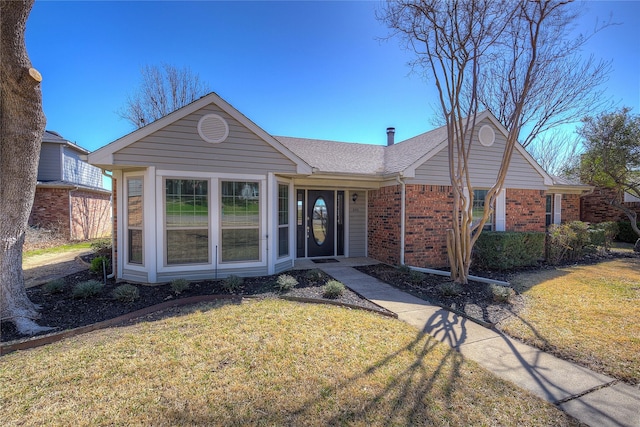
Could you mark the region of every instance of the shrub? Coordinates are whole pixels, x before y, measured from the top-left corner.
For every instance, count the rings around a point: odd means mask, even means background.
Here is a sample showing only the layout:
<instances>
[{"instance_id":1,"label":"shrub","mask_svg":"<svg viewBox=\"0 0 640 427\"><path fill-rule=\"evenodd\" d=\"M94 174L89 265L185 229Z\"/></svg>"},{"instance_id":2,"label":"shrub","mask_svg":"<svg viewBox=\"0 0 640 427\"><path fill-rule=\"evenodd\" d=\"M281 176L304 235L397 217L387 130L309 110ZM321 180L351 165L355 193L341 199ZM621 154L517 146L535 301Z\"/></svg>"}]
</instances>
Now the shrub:
<instances>
[{"instance_id":1,"label":"shrub","mask_svg":"<svg viewBox=\"0 0 640 427\"><path fill-rule=\"evenodd\" d=\"M239 290L243 283L243 279L240 277L235 275L231 275L229 276L223 280L222 284L225 290L230 293L237 292L235 291Z\"/></svg>"},{"instance_id":2,"label":"shrub","mask_svg":"<svg viewBox=\"0 0 640 427\"><path fill-rule=\"evenodd\" d=\"M334 280L330 280L324 285L323 290L323 296L326 298L332 299L336 298L340 296L344 293L345 289L345 285L338 281Z\"/></svg>"},{"instance_id":3,"label":"shrub","mask_svg":"<svg viewBox=\"0 0 640 427\"><path fill-rule=\"evenodd\" d=\"M73 298L80 299L92 297L97 295L103 290L104 284L96 280L87 280L89 281L82 282L75 285L72 291Z\"/></svg>"},{"instance_id":4,"label":"shrub","mask_svg":"<svg viewBox=\"0 0 640 427\"><path fill-rule=\"evenodd\" d=\"M439 292L444 296L456 296L460 295L462 291L462 287L458 284L452 281L447 281L439 284L438 287Z\"/></svg>"},{"instance_id":5,"label":"shrub","mask_svg":"<svg viewBox=\"0 0 640 427\"><path fill-rule=\"evenodd\" d=\"M100 256L107 256L111 255L112 249L112 243L110 239L99 239L92 241L91 245L90 245L93 252Z\"/></svg>"},{"instance_id":6,"label":"shrub","mask_svg":"<svg viewBox=\"0 0 640 427\"><path fill-rule=\"evenodd\" d=\"M508 302L511 297L514 293L513 289L507 286L503 286L494 284L490 284L490 289L493 296L493 300L497 302Z\"/></svg>"},{"instance_id":7,"label":"shrub","mask_svg":"<svg viewBox=\"0 0 640 427\"><path fill-rule=\"evenodd\" d=\"M112 292L112 297L117 300L121 302L133 302L139 298L139 290L136 286L129 284L124 284L115 288Z\"/></svg>"},{"instance_id":8,"label":"shrub","mask_svg":"<svg viewBox=\"0 0 640 427\"><path fill-rule=\"evenodd\" d=\"M319 269L312 269L307 271L306 276L306 277L309 281L314 283L318 283L323 281L325 277L324 273Z\"/></svg>"},{"instance_id":9,"label":"shrub","mask_svg":"<svg viewBox=\"0 0 640 427\"><path fill-rule=\"evenodd\" d=\"M543 260L545 251L545 234L537 232L492 232L486 231L481 233L474 247L473 255L475 263L485 268L493 270L506 270L514 268L537 265L538 261Z\"/></svg>"},{"instance_id":10,"label":"shrub","mask_svg":"<svg viewBox=\"0 0 640 427\"><path fill-rule=\"evenodd\" d=\"M184 291L189 289L190 287L190 282L185 279L181 278L179 279L175 279L170 282L170 286L173 292L177 295Z\"/></svg>"},{"instance_id":11,"label":"shrub","mask_svg":"<svg viewBox=\"0 0 640 427\"><path fill-rule=\"evenodd\" d=\"M417 285L418 284L422 283L423 279L424 281L425 274L419 271L413 270L411 270L409 274L409 278L410 282Z\"/></svg>"},{"instance_id":12,"label":"shrub","mask_svg":"<svg viewBox=\"0 0 640 427\"><path fill-rule=\"evenodd\" d=\"M631 226L631 222L627 221L619 221L617 223L619 230L617 235L616 240L623 242L630 243L634 243L638 240L639 236L634 232ZM640 223L638 223L638 227L640 227Z\"/></svg>"},{"instance_id":13,"label":"shrub","mask_svg":"<svg viewBox=\"0 0 640 427\"><path fill-rule=\"evenodd\" d=\"M578 259L584 256L587 252L591 241L588 226L585 222L575 221L564 224L552 224L549 228L547 240L547 261L552 264L557 264L563 261L569 261Z\"/></svg>"},{"instance_id":14,"label":"shrub","mask_svg":"<svg viewBox=\"0 0 640 427\"><path fill-rule=\"evenodd\" d=\"M296 285L297 287L298 283L297 279L291 276L292 275L283 274L277 277L277 284L278 288L282 291L287 291L293 289Z\"/></svg>"},{"instance_id":15,"label":"shrub","mask_svg":"<svg viewBox=\"0 0 640 427\"><path fill-rule=\"evenodd\" d=\"M93 258L91 262L90 271L98 274L102 274L103 272L105 270L108 271L110 266L110 261L108 257L103 256L99 256L94 258ZM103 269L103 262L104 264L104 270Z\"/></svg>"},{"instance_id":16,"label":"shrub","mask_svg":"<svg viewBox=\"0 0 640 427\"><path fill-rule=\"evenodd\" d=\"M43 291L50 294L54 294L63 292L66 285L65 281L63 279L59 278L60 279L55 279L48 282L43 285L42 288Z\"/></svg>"},{"instance_id":17,"label":"shrub","mask_svg":"<svg viewBox=\"0 0 640 427\"><path fill-rule=\"evenodd\" d=\"M612 246L613 240L618 233L619 229L617 222L603 222L596 224L592 224L589 229L590 237L590 242L592 245L604 248L605 250L609 250Z\"/></svg>"}]
</instances>

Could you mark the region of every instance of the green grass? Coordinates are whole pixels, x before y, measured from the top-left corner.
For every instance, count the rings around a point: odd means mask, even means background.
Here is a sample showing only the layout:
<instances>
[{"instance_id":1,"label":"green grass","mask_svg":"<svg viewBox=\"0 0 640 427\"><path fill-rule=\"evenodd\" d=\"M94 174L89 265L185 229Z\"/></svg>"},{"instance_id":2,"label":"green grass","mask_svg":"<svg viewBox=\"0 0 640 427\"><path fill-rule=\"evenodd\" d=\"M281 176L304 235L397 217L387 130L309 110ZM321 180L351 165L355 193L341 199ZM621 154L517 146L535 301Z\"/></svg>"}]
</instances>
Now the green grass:
<instances>
[{"instance_id":1,"label":"green grass","mask_svg":"<svg viewBox=\"0 0 640 427\"><path fill-rule=\"evenodd\" d=\"M400 321L366 312L330 306L301 304L278 300L262 300L239 304L202 305L174 311L172 317L94 332L36 349L9 354L0 359L0 425L238 425L342 425L365 426L390 425L475 425L564 426L577 424L557 408L494 376L453 350Z\"/></svg>"},{"instance_id":2,"label":"green grass","mask_svg":"<svg viewBox=\"0 0 640 427\"><path fill-rule=\"evenodd\" d=\"M83 241L81 242L71 243L44 249L39 249L28 251L23 252L23 259L29 258L35 256L49 254L55 254L70 251L84 249L90 250L92 241Z\"/></svg>"},{"instance_id":3,"label":"green grass","mask_svg":"<svg viewBox=\"0 0 640 427\"><path fill-rule=\"evenodd\" d=\"M569 359L632 384L640 384L640 292L640 260L636 258L610 261L597 264L522 274L513 280L514 286L523 293L526 303L524 311L500 325L501 329L510 335L543 349L551 351L564 358Z\"/></svg>"}]
</instances>

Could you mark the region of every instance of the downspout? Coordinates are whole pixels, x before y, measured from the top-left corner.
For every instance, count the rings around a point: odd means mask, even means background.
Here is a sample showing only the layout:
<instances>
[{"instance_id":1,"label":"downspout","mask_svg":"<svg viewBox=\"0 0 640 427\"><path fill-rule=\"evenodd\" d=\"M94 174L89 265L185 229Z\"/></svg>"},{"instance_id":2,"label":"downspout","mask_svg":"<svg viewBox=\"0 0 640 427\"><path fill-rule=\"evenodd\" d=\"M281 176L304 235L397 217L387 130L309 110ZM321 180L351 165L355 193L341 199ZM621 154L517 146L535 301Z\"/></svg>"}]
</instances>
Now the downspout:
<instances>
[{"instance_id":1,"label":"downspout","mask_svg":"<svg viewBox=\"0 0 640 427\"><path fill-rule=\"evenodd\" d=\"M400 265L405 265L405 214L406 192L406 185L402 177L402 172L396 178L397 182L401 185L401 211L400 234Z\"/></svg>"},{"instance_id":2,"label":"downspout","mask_svg":"<svg viewBox=\"0 0 640 427\"><path fill-rule=\"evenodd\" d=\"M115 234L114 224L115 224L113 212L113 205L114 201L113 196L113 174L107 174L104 169L101 169L102 175L111 179L111 183L112 191L110 196L112 205L111 225L112 229L112 260L111 265L112 271L108 276L107 274L107 279L111 279L115 277L115 262L112 261L115 260L115 246L114 242Z\"/></svg>"}]
</instances>

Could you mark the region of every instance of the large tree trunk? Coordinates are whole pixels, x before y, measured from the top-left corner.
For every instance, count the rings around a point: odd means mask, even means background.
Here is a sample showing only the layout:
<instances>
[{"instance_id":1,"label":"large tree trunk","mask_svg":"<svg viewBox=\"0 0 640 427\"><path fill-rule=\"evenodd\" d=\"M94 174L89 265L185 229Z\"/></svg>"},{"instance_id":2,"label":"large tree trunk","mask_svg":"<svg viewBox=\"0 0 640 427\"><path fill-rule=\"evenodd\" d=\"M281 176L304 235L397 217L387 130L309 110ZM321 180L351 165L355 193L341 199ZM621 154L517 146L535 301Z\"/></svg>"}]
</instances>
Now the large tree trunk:
<instances>
[{"instance_id":1,"label":"large tree trunk","mask_svg":"<svg viewBox=\"0 0 640 427\"><path fill-rule=\"evenodd\" d=\"M28 298L25 290L22 266L22 252L26 229L34 198L41 141L46 121L42 109L41 76L31 65L26 49L25 39L26 21L35 0L16 1L12 0L3 0L0 4L0 321L11 320L21 333L30 334L47 328L40 327L32 320L40 317L37 308Z\"/></svg>"}]
</instances>

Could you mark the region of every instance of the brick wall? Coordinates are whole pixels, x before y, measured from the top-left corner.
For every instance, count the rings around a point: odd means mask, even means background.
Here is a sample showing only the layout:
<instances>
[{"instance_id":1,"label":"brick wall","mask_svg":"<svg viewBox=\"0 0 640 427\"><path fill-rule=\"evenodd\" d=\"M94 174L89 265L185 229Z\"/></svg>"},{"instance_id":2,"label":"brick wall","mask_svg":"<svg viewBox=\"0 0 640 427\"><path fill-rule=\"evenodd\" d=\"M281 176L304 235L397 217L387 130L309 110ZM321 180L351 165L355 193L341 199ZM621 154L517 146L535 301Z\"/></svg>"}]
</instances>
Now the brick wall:
<instances>
[{"instance_id":1,"label":"brick wall","mask_svg":"<svg viewBox=\"0 0 640 427\"><path fill-rule=\"evenodd\" d=\"M543 190L506 189L506 231L525 232L545 232L546 196Z\"/></svg>"},{"instance_id":2,"label":"brick wall","mask_svg":"<svg viewBox=\"0 0 640 427\"><path fill-rule=\"evenodd\" d=\"M29 225L58 230L69 240L83 240L109 236L111 232L110 209L110 194L91 192L66 188L58 188L36 187L34 202L29 220Z\"/></svg>"},{"instance_id":3,"label":"brick wall","mask_svg":"<svg viewBox=\"0 0 640 427\"><path fill-rule=\"evenodd\" d=\"M406 185L406 198L407 202L405 232L405 264L420 267L430 267L434 268L448 266L446 243L446 230L452 227L453 194L451 186L411 185Z\"/></svg>"},{"instance_id":4,"label":"brick wall","mask_svg":"<svg viewBox=\"0 0 640 427\"><path fill-rule=\"evenodd\" d=\"M587 222L598 223L608 221L627 221L629 220L625 213L620 210L615 208L610 205L610 201L616 199L620 200L622 196L611 189L601 188L596 188L592 194L586 195L581 198L581 220ZM633 203L625 203L626 206L636 211L640 219L640 203L635 202Z\"/></svg>"},{"instance_id":5,"label":"brick wall","mask_svg":"<svg viewBox=\"0 0 640 427\"><path fill-rule=\"evenodd\" d=\"M377 190L369 190L368 195L368 253L370 257L385 263L397 266L400 262L400 226L401 204L401 187L397 185L395 186L383 187Z\"/></svg>"},{"instance_id":6,"label":"brick wall","mask_svg":"<svg viewBox=\"0 0 640 427\"><path fill-rule=\"evenodd\" d=\"M61 188L50 188L36 187L33 206L29 218L29 225L47 228L57 230L68 239L71 237L70 232L69 203L69 189Z\"/></svg>"},{"instance_id":7,"label":"brick wall","mask_svg":"<svg viewBox=\"0 0 640 427\"><path fill-rule=\"evenodd\" d=\"M420 267L440 268L448 266L446 246L446 230L452 227L453 194L451 186L413 185L406 185L405 264ZM397 265L400 261L400 238L401 186L392 186L369 192L368 210L369 222L369 256L382 262ZM544 191L536 190L519 190L507 189L506 194L506 231L528 231L545 232L545 214L546 200ZM568 205L576 201L569 198Z\"/></svg>"},{"instance_id":8,"label":"brick wall","mask_svg":"<svg viewBox=\"0 0 640 427\"><path fill-rule=\"evenodd\" d=\"M71 234L71 238L77 240L84 240L111 236L111 205L110 201L111 195L107 194L77 190L70 193L70 199L72 208Z\"/></svg>"},{"instance_id":9,"label":"brick wall","mask_svg":"<svg viewBox=\"0 0 640 427\"><path fill-rule=\"evenodd\" d=\"M580 195L576 194L562 194L561 211L561 223L576 221L580 221L581 211L581 204Z\"/></svg>"}]
</instances>

